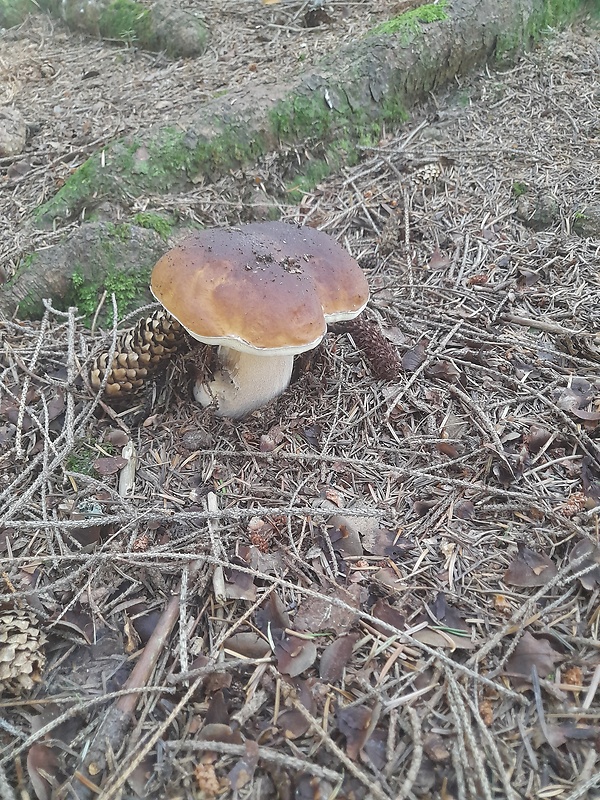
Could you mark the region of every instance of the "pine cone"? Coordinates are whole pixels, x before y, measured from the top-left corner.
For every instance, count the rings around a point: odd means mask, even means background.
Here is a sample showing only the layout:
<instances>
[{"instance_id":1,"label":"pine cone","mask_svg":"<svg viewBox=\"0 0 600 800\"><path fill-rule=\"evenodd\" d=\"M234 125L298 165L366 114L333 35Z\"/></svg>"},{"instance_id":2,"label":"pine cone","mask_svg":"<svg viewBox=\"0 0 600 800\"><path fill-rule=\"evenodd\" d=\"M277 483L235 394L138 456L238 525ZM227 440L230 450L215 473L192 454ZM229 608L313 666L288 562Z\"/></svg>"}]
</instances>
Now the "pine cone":
<instances>
[{"instance_id":1,"label":"pine cone","mask_svg":"<svg viewBox=\"0 0 600 800\"><path fill-rule=\"evenodd\" d=\"M397 248L400 238L400 236L404 221L403 211L395 209L391 213L385 222L379 238L378 247L378 252L383 256L390 255Z\"/></svg>"},{"instance_id":2,"label":"pine cone","mask_svg":"<svg viewBox=\"0 0 600 800\"><path fill-rule=\"evenodd\" d=\"M185 334L182 325L162 309L158 309L153 315L139 320L134 327L121 334L117 339L115 353L110 369L108 365L109 352L105 352L95 358L89 372L90 385L95 391L99 390L108 367L109 375L105 388L106 395L113 398L119 398L136 393L144 384L147 379L168 363L169 358L183 346L185 341Z\"/></svg>"},{"instance_id":3,"label":"pine cone","mask_svg":"<svg viewBox=\"0 0 600 800\"><path fill-rule=\"evenodd\" d=\"M396 349L392 343L384 337L378 325L368 321L361 317L342 323L340 327L349 332L367 360L373 374L375 378L392 382L397 380L402 370L402 364Z\"/></svg>"},{"instance_id":4,"label":"pine cone","mask_svg":"<svg viewBox=\"0 0 600 800\"><path fill-rule=\"evenodd\" d=\"M409 185L411 189L422 189L426 186L430 185L436 181L441 175L443 171L441 162L430 162L423 165L412 173L410 176Z\"/></svg>"},{"instance_id":5,"label":"pine cone","mask_svg":"<svg viewBox=\"0 0 600 800\"><path fill-rule=\"evenodd\" d=\"M27 609L6 608L0 611L0 696L5 692L15 695L20 695L31 691L36 683L41 682L41 675L45 662L44 646L46 642L46 636L40 629L35 615Z\"/></svg>"}]
</instances>

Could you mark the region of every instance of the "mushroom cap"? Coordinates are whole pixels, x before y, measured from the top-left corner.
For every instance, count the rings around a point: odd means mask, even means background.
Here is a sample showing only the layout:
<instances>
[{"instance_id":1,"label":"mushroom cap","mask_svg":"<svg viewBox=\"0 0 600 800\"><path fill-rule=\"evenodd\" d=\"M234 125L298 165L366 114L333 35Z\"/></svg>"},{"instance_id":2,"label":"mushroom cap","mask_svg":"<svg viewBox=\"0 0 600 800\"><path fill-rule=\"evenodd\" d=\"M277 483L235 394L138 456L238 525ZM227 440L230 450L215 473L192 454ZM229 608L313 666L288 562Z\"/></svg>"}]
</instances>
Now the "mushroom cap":
<instances>
[{"instance_id":1,"label":"mushroom cap","mask_svg":"<svg viewBox=\"0 0 600 800\"><path fill-rule=\"evenodd\" d=\"M316 347L326 331L327 323L353 318L363 310L370 296L366 279L356 261L326 233L315 229L278 222L244 224L234 228L209 229L194 234L162 257L154 268L151 279L151 289L155 297L196 339L214 345L222 345L253 354L275 352L281 355L292 355Z\"/></svg>"}]
</instances>

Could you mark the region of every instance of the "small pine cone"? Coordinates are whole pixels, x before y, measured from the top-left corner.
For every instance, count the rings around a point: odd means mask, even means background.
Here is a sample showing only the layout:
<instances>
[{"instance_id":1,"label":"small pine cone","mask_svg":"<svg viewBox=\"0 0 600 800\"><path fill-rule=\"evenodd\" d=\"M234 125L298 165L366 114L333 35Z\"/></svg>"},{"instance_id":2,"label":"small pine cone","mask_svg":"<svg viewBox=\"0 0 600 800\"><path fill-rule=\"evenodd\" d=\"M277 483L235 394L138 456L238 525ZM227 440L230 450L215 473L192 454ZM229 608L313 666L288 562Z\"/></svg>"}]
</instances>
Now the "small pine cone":
<instances>
[{"instance_id":1,"label":"small pine cone","mask_svg":"<svg viewBox=\"0 0 600 800\"><path fill-rule=\"evenodd\" d=\"M401 231L403 227L404 221L403 213L395 209L390 215L384 224L383 228L380 235L378 245L378 251L382 256L386 256L392 253L398 246Z\"/></svg>"},{"instance_id":2,"label":"small pine cone","mask_svg":"<svg viewBox=\"0 0 600 800\"><path fill-rule=\"evenodd\" d=\"M373 269L378 266L379 260L377 254L374 252L371 252L360 255L357 259L362 269Z\"/></svg>"},{"instance_id":3,"label":"small pine cone","mask_svg":"<svg viewBox=\"0 0 600 800\"><path fill-rule=\"evenodd\" d=\"M152 316L140 319L134 327L122 333L117 339L115 352L105 389L106 396L118 398L133 394L142 388L147 379L167 364L170 357L185 345L185 332L180 323L160 308ZM90 386L97 391L100 387L108 367L108 352L104 352L94 359L89 374Z\"/></svg>"},{"instance_id":4,"label":"small pine cone","mask_svg":"<svg viewBox=\"0 0 600 800\"><path fill-rule=\"evenodd\" d=\"M36 683L41 682L41 675L45 662L44 646L46 642L46 636L40 629L35 615L27 609L5 608L0 611L0 696L5 692L17 696L31 691Z\"/></svg>"},{"instance_id":5,"label":"small pine cone","mask_svg":"<svg viewBox=\"0 0 600 800\"><path fill-rule=\"evenodd\" d=\"M438 179L442 173L442 165L438 162L430 162L422 166L410 175L410 179L409 184L411 189L422 189L426 186L430 185Z\"/></svg>"},{"instance_id":6,"label":"small pine cone","mask_svg":"<svg viewBox=\"0 0 600 800\"><path fill-rule=\"evenodd\" d=\"M586 508L587 498L586 494L580 490L571 494L559 507L559 509L565 517L571 518L576 515Z\"/></svg>"},{"instance_id":7,"label":"small pine cone","mask_svg":"<svg viewBox=\"0 0 600 800\"><path fill-rule=\"evenodd\" d=\"M378 325L359 317L343 324L342 328L350 333L356 344L362 351L368 362L375 378L392 382L397 380L402 370L402 366L400 358L392 343L384 337Z\"/></svg>"}]
</instances>

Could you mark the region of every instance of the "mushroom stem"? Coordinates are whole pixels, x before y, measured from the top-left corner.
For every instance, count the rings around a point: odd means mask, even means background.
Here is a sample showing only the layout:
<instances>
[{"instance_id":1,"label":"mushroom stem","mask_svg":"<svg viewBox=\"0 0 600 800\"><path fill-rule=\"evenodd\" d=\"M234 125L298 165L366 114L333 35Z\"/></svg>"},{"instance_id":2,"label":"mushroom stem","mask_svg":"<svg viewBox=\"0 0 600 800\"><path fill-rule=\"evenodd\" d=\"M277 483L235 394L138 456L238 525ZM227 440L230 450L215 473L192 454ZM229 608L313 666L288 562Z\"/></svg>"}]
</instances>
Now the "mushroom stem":
<instances>
[{"instance_id":1,"label":"mushroom stem","mask_svg":"<svg viewBox=\"0 0 600 800\"><path fill-rule=\"evenodd\" d=\"M218 351L220 367L210 382L197 382L194 387L194 397L202 406L215 405L215 412L218 416L237 419L266 404L283 393L288 386L291 378L293 366L293 355L257 355L232 349L221 345Z\"/></svg>"}]
</instances>

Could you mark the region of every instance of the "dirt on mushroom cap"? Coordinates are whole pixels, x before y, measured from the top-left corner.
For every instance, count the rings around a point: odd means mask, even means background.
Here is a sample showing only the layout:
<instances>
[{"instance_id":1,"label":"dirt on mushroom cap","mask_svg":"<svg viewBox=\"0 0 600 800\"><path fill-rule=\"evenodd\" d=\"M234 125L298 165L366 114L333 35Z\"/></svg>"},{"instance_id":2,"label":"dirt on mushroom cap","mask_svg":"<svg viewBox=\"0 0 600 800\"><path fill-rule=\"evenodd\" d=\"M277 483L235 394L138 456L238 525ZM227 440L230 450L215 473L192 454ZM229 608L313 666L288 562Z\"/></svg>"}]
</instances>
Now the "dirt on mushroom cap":
<instances>
[{"instance_id":1,"label":"dirt on mushroom cap","mask_svg":"<svg viewBox=\"0 0 600 800\"><path fill-rule=\"evenodd\" d=\"M278 223L255 223L230 229L212 229L195 234L161 258L153 270L151 287L156 299L197 338L210 344L225 344L251 352L276 350L282 354L298 353L316 346L325 333L327 321L354 317L365 307L369 295L366 279L355 260L330 237L321 231Z\"/></svg>"}]
</instances>

